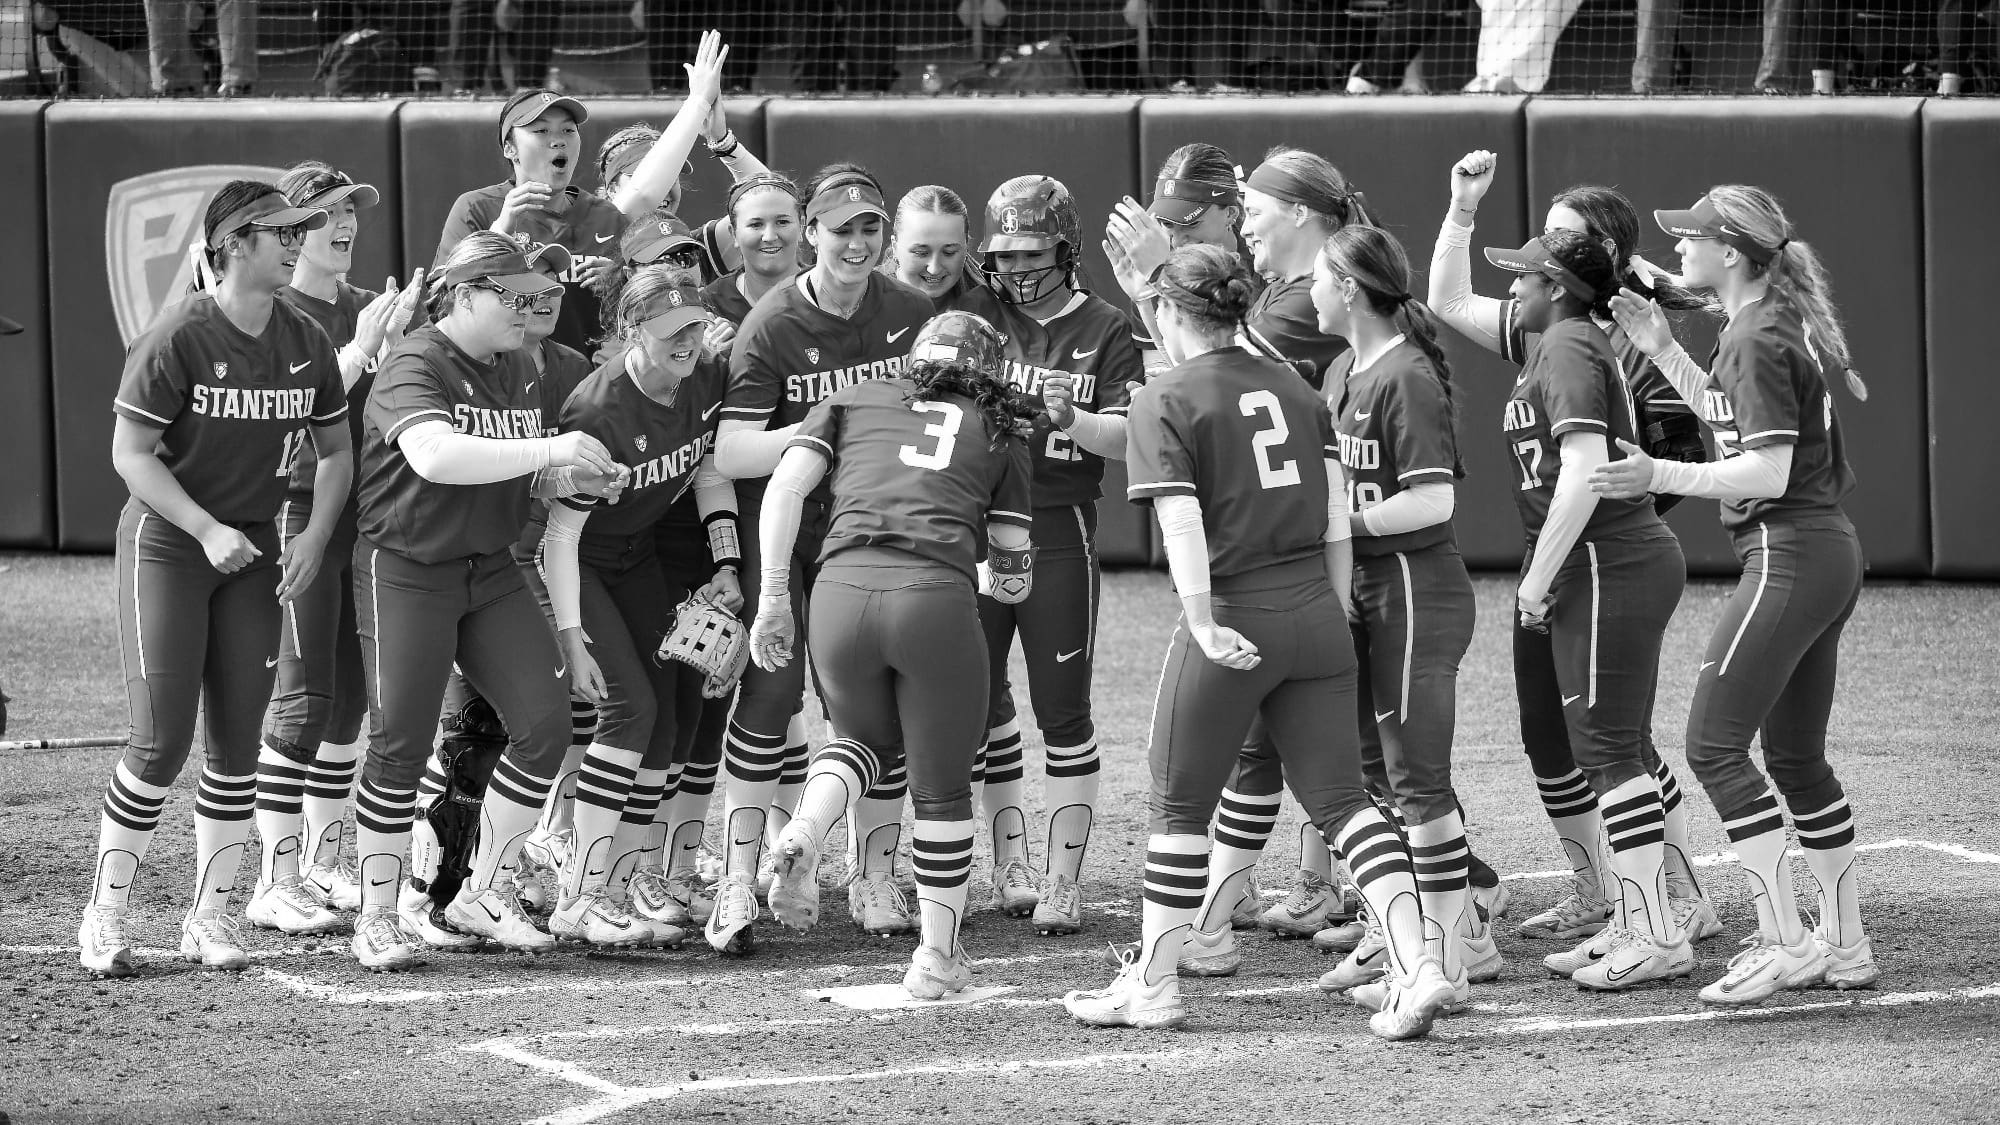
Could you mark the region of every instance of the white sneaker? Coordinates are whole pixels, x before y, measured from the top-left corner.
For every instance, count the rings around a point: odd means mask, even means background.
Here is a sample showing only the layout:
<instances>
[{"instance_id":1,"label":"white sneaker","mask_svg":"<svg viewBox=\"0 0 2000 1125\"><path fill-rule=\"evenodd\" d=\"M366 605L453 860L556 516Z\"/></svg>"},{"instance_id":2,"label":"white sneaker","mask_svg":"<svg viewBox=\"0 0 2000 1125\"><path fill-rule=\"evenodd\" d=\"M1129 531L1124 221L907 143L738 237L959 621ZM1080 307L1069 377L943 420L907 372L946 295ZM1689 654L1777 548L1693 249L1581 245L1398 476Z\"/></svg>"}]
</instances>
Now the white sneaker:
<instances>
[{"instance_id":1,"label":"white sneaker","mask_svg":"<svg viewBox=\"0 0 2000 1125\"><path fill-rule=\"evenodd\" d=\"M1430 1031L1437 1015L1452 999L1455 990L1434 958L1426 956L1419 960L1406 979L1390 985L1383 1006L1369 1018L1371 1032L1386 1040L1397 1041L1423 1037Z\"/></svg>"},{"instance_id":2,"label":"white sneaker","mask_svg":"<svg viewBox=\"0 0 2000 1125\"><path fill-rule=\"evenodd\" d=\"M996 867L993 876L993 887L989 907L1011 917L1020 918L1032 915L1041 898L1038 882L1030 866L1024 860L1012 859Z\"/></svg>"},{"instance_id":3,"label":"white sneaker","mask_svg":"<svg viewBox=\"0 0 2000 1125\"><path fill-rule=\"evenodd\" d=\"M513 893L525 910L541 914L549 909L552 901L549 886L560 886L559 872L553 868L545 872L528 862L521 862L512 874L510 884Z\"/></svg>"},{"instance_id":4,"label":"white sneaker","mask_svg":"<svg viewBox=\"0 0 2000 1125\"><path fill-rule=\"evenodd\" d=\"M290 935L304 935L325 933L342 928L342 920L313 896L300 874L284 876L275 883L259 883L246 909L246 918L255 927L277 930Z\"/></svg>"},{"instance_id":5,"label":"white sneaker","mask_svg":"<svg viewBox=\"0 0 2000 1125\"><path fill-rule=\"evenodd\" d=\"M461 933L446 927L435 915L435 902L428 893L405 881L399 892L396 914L403 936L431 949L448 952L473 952L483 947L485 941L476 935Z\"/></svg>"},{"instance_id":6,"label":"white sneaker","mask_svg":"<svg viewBox=\"0 0 2000 1125\"><path fill-rule=\"evenodd\" d=\"M353 912L361 908L361 894L357 873L350 858L343 858L338 864L312 864L301 873L306 889L321 905L333 910Z\"/></svg>"},{"instance_id":7,"label":"white sneaker","mask_svg":"<svg viewBox=\"0 0 2000 1125\"><path fill-rule=\"evenodd\" d=\"M870 878L865 876L856 879L849 885L849 904L850 916L858 928L873 936L889 936L914 932L917 927L901 889L890 877Z\"/></svg>"},{"instance_id":8,"label":"white sneaker","mask_svg":"<svg viewBox=\"0 0 2000 1125\"><path fill-rule=\"evenodd\" d=\"M1064 875L1051 875L1041 886L1038 902L1033 913L1033 925L1037 933L1044 936L1056 936L1074 934L1081 931L1081 901L1080 888L1076 881Z\"/></svg>"},{"instance_id":9,"label":"white sneaker","mask_svg":"<svg viewBox=\"0 0 2000 1125\"><path fill-rule=\"evenodd\" d=\"M1329 926L1315 933L1312 938L1313 946L1322 953L1336 953L1345 954L1353 951L1365 937L1367 928L1365 920L1358 920L1341 924Z\"/></svg>"},{"instance_id":10,"label":"white sneaker","mask_svg":"<svg viewBox=\"0 0 2000 1125\"><path fill-rule=\"evenodd\" d=\"M1326 926L1337 897L1333 883L1311 871L1300 869L1296 873L1290 894L1261 913L1258 920L1262 927L1284 936L1297 937L1310 937Z\"/></svg>"},{"instance_id":11,"label":"white sneaker","mask_svg":"<svg viewBox=\"0 0 2000 1125\"><path fill-rule=\"evenodd\" d=\"M1568 979L1579 970L1595 964L1609 953L1615 930L1608 928L1585 939L1571 949L1547 955L1543 959L1543 963L1552 976Z\"/></svg>"},{"instance_id":12,"label":"white sneaker","mask_svg":"<svg viewBox=\"0 0 2000 1125\"><path fill-rule=\"evenodd\" d=\"M903 981L904 988L912 998L927 1001L940 999L947 994L961 991L970 986L972 977L971 967L962 947L949 957L938 953L928 945L919 945L913 954L912 961Z\"/></svg>"},{"instance_id":13,"label":"white sneaker","mask_svg":"<svg viewBox=\"0 0 2000 1125\"><path fill-rule=\"evenodd\" d=\"M1461 934L1459 938L1461 950L1461 965L1470 984L1490 983L1500 977L1504 962L1491 926L1487 926L1479 937L1475 938Z\"/></svg>"},{"instance_id":14,"label":"white sneaker","mask_svg":"<svg viewBox=\"0 0 2000 1125\"><path fill-rule=\"evenodd\" d=\"M1624 991L1650 984L1687 976L1693 971L1694 959L1691 943L1684 938L1669 945L1662 945L1650 934L1626 928L1612 927L1602 932L1612 935L1601 958L1576 970L1570 977L1580 988L1609 992Z\"/></svg>"},{"instance_id":15,"label":"white sneaker","mask_svg":"<svg viewBox=\"0 0 2000 1125\"><path fill-rule=\"evenodd\" d=\"M1389 963L1386 933L1371 914L1366 920L1364 938L1339 966L1320 977L1318 987L1325 991L1340 992L1377 980L1386 973Z\"/></svg>"},{"instance_id":16,"label":"white sneaker","mask_svg":"<svg viewBox=\"0 0 2000 1125\"><path fill-rule=\"evenodd\" d=\"M705 890L713 888L723 875L725 864L723 856L705 836L698 844L694 870Z\"/></svg>"},{"instance_id":17,"label":"white sneaker","mask_svg":"<svg viewBox=\"0 0 2000 1125\"><path fill-rule=\"evenodd\" d=\"M713 908L713 901L696 871L688 869L668 875L656 869L635 871L629 889L633 910L646 919L685 929L705 923Z\"/></svg>"},{"instance_id":18,"label":"white sneaker","mask_svg":"<svg viewBox=\"0 0 2000 1125\"><path fill-rule=\"evenodd\" d=\"M1233 929L1225 927L1213 933L1206 933L1191 927L1183 945L1176 973L1184 977L1223 977L1235 975L1240 968L1241 955L1236 945ZM1139 957L1141 942L1108 944L1100 958L1109 967L1121 969L1125 961Z\"/></svg>"},{"instance_id":19,"label":"white sneaker","mask_svg":"<svg viewBox=\"0 0 2000 1125\"><path fill-rule=\"evenodd\" d=\"M1688 897L1670 897L1669 906L1672 920L1689 942L1701 942L1718 935L1724 930L1712 905L1698 893Z\"/></svg>"},{"instance_id":20,"label":"white sneaker","mask_svg":"<svg viewBox=\"0 0 2000 1125\"><path fill-rule=\"evenodd\" d=\"M1808 933L1797 946L1789 947L1770 941L1760 932L1744 940L1745 949L1732 958L1723 977L1700 990L1699 999L1708 1004L1736 1007L1760 1004L1778 991L1809 987L1822 979L1826 966L1825 957L1815 936Z\"/></svg>"},{"instance_id":21,"label":"white sneaker","mask_svg":"<svg viewBox=\"0 0 2000 1125\"><path fill-rule=\"evenodd\" d=\"M756 877L756 892L760 898L767 897L770 889L774 882L776 857L774 848L766 847L761 852Z\"/></svg>"},{"instance_id":22,"label":"white sneaker","mask_svg":"<svg viewBox=\"0 0 2000 1125\"><path fill-rule=\"evenodd\" d=\"M397 914L386 910L366 910L356 918L350 949L363 969L376 972L396 971L423 964L424 960L414 936L402 927Z\"/></svg>"},{"instance_id":23,"label":"white sneaker","mask_svg":"<svg viewBox=\"0 0 2000 1125\"><path fill-rule=\"evenodd\" d=\"M468 885L445 907L444 916L456 929L483 937L511 950L530 953L543 953L556 947L555 938L537 926L527 915L512 887L495 886L476 891Z\"/></svg>"},{"instance_id":24,"label":"white sneaker","mask_svg":"<svg viewBox=\"0 0 2000 1125\"><path fill-rule=\"evenodd\" d=\"M124 936L125 907L107 906L86 907L78 931L81 966L95 979L133 976L139 964L131 944Z\"/></svg>"},{"instance_id":25,"label":"white sneaker","mask_svg":"<svg viewBox=\"0 0 2000 1125\"><path fill-rule=\"evenodd\" d=\"M240 971L248 966L249 959L244 949L241 930L233 917L218 913L209 915L190 916L184 920L179 955L181 960L198 964L209 970Z\"/></svg>"},{"instance_id":26,"label":"white sneaker","mask_svg":"<svg viewBox=\"0 0 2000 1125\"><path fill-rule=\"evenodd\" d=\"M1087 1025L1105 1027L1131 1027L1154 1030L1178 1027L1186 1020L1180 997L1177 976L1168 976L1158 984L1149 986L1144 983L1138 959L1125 959L1116 978L1105 989L1069 991L1062 1003L1074 1019Z\"/></svg>"},{"instance_id":27,"label":"white sneaker","mask_svg":"<svg viewBox=\"0 0 2000 1125\"><path fill-rule=\"evenodd\" d=\"M818 881L819 847L807 825L794 817L780 833L771 851L774 859L772 884L766 895L766 902L775 920L786 927L802 933L810 930L816 923L819 912L819 885Z\"/></svg>"},{"instance_id":28,"label":"white sneaker","mask_svg":"<svg viewBox=\"0 0 2000 1125\"><path fill-rule=\"evenodd\" d=\"M1511 901L1511 891L1504 881L1489 887L1475 886L1469 887L1475 907L1480 911L1484 920L1490 922L1505 918Z\"/></svg>"},{"instance_id":29,"label":"white sneaker","mask_svg":"<svg viewBox=\"0 0 2000 1125\"><path fill-rule=\"evenodd\" d=\"M1264 909L1263 897L1254 873L1246 881L1240 896L1231 913L1230 923L1232 928L1240 930L1256 929L1260 927L1259 919Z\"/></svg>"},{"instance_id":30,"label":"white sneaker","mask_svg":"<svg viewBox=\"0 0 2000 1125\"><path fill-rule=\"evenodd\" d=\"M564 870L572 858L574 847L574 830L553 831L537 826L521 843L521 854L537 867L549 871L558 872Z\"/></svg>"},{"instance_id":31,"label":"white sneaker","mask_svg":"<svg viewBox=\"0 0 2000 1125\"><path fill-rule=\"evenodd\" d=\"M1824 925L1814 932L1814 940L1825 963L1823 976L1817 987L1845 990L1873 987L1879 978L1880 971L1873 958L1871 941L1865 934L1853 945L1846 947L1835 946L1827 937Z\"/></svg>"},{"instance_id":32,"label":"white sneaker","mask_svg":"<svg viewBox=\"0 0 2000 1125\"><path fill-rule=\"evenodd\" d=\"M577 896L574 901L559 906L549 918L549 931L554 937L606 948L635 948L653 943L655 931L647 922L635 917L621 904L610 899L601 891L591 891ZM670 944L678 944L683 932L669 925L671 933Z\"/></svg>"},{"instance_id":33,"label":"white sneaker","mask_svg":"<svg viewBox=\"0 0 2000 1125\"><path fill-rule=\"evenodd\" d=\"M754 887L750 880L741 877L724 875L715 886L714 907L705 925L705 938L716 951L731 955L747 955L755 950L753 927L759 911Z\"/></svg>"},{"instance_id":34,"label":"white sneaker","mask_svg":"<svg viewBox=\"0 0 2000 1125\"><path fill-rule=\"evenodd\" d=\"M1574 882L1571 892L1548 910L1524 920L1516 929L1517 936L1526 938L1576 940L1598 933L1609 923L1614 909L1609 902L1587 896Z\"/></svg>"}]
</instances>

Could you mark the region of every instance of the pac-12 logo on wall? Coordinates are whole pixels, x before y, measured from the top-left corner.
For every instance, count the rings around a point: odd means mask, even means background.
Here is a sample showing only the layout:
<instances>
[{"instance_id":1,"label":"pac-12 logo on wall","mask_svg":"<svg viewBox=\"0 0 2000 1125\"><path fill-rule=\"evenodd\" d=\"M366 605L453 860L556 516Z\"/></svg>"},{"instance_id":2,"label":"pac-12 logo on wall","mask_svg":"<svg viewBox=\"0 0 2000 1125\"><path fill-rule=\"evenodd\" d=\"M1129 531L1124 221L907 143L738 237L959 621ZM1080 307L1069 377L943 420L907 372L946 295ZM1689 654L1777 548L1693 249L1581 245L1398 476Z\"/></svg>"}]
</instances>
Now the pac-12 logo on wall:
<instances>
[{"instance_id":1,"label":"pac-12 logo on wall","mask_svg":"<svg viewBox=\"0 0 2000 1125\"><path fill-rule=\"evenodd\" d=\"M107 203L105 237L108 288L122 339L126 345L149 326L160 311L186 293L191 277L188 247L199 240L206 207L216 192L230 180L249 179L274 182L283 172L274 167L230 164L193 166L156 172L120 181L111 188Z\"/></svg>"}]
</instances>

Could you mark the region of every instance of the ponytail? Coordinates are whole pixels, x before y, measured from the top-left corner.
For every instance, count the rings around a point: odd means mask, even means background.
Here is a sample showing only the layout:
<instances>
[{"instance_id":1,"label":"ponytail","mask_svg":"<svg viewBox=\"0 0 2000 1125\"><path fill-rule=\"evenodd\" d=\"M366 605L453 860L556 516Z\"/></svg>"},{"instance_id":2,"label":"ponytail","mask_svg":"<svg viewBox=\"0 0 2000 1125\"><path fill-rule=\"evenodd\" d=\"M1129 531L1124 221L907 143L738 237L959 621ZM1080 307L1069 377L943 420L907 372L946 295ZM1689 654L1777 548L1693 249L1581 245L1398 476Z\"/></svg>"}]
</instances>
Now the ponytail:
<instances>
[{"instance_id":1,"label":"ponytail","mask_svg":"<svg viewBox=\"0 0 2000 1125\"><path fill-rule=\"evenodd\" d=\"M1789 299L1798 309L1804 323L1806 342L1824 373L1830 363L1842 370L1848 389L1858 400L1867 401L1868 387L1853 367L1849 345L1833 300L1830 279L1816 251L1803 240L1791 239L1778 249L1767 272L1770 285Z\"/></svg>"}]
</instances>

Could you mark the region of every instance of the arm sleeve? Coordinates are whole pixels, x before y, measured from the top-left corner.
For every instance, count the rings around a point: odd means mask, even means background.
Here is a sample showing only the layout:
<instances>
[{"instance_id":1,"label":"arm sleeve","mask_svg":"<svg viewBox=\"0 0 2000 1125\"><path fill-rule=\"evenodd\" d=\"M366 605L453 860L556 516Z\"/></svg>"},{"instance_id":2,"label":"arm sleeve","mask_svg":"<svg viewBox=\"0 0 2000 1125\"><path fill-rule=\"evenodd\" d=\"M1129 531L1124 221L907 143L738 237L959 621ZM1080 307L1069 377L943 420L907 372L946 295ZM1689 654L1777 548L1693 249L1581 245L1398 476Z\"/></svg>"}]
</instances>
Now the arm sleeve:
<instances>
[{"instance_id":1,"label":"arm sleeve","mask_svg":"<svg viewBox=\"0 0 2000 1125\"><path fill-rule=\"evenodd\" d=\"M1457 225L1448 215L1443 222L1433 253L1427 303L1441 320L1478 345L1490 351L1504 354L1509 333L1505 310L1512 303L1476 295L1471 288L1470 243L1474 227Z\"/></svg>"},{"instance_id":2,"label":"arm sleeve","mask_svg":"<svg viewBox=\"0 0 2000 1125\"><path fill-rule=\"evenodd\" d=\"M455 433L443 420L422 420L404 428L396 440L413 470L424 479L437 484L470 485L493 483L525 476L547 467L550 458L549 439L493 439Z\"/></svg>"},{"instance_id":3,"label":"arm sleeve","mask_svg":"<svg viewBox=\"0 0 2000 1125\"><path fill-rule=\"evenodd\" d=\"M1534 556L1520 587L1524 592L1545 597L1558 570L1586 526L1598 502L1598 496L1589 488L1588 479L1594 469L1608 461L1606 443L1600 435L1575 429L1561 438L1561 466L1545 522L1535 548Z\"/></svg>"},{"instance_id":4,"label":"arm sleeve","mask_svg":"<svg viewBox=\"0 0 2000 1125\"><path fill-rule=\"evenodd\" d=\"M742 557L737 519L737 499L733 482L716 468L714 454L710 453L697 470L692 486L698 513L707 532L712 561L718 566L741 567Z\"/></svg>"},{"instance_id":5,"label":"arm sleeve","mask_svg":"<svg viewBox=\"0 0 2000 1125\"><path fill-rule=\"evenodd\" d=\"M797 425L775 430L764 430L761 423L724 419L719 426L715 455L716 468L725 476L735 479L769 476L776 468L782 455L798 429Z\"/></svg>"},{"instance_id":6,"label":"arm sleeve","mask_svg":"<svg viewBox=\"0 0 2000 1125\"><path fill-rule=\"evenodd\" d=\"M1694 463L1655 459L1654 464L1653 492L1729 500L1769 499L1783 496L1789 482L1794 446L1787 443L1773 443L1746 450L1740 455L1713 462Z\"/></svg>"},{"instance_id":7,"label":"arm sleeve","mask_svg":"<svg viewBox=\"0 0 2000 1125\"><path fill-rule=\"evenodd\" d=\"M1143 503L1165 496L1196 497L1194 459L1184 428L1176 423L1174 405L1166 387L1154 385L1141 392L1132 402L1127 430L1128 499Z\"/></svg>"},{"instance_id":8,"label":"arm sleeve","mask_svg":"<svg viewBox=\"0 0 2000 1125\"><path fill-rule=\"evenodd\" d=\"M762 503L759 536L761 557L760 600L765 605L788 599L792 556L804 499L825 476L828 460L813 448L801 447L788 450L773 474Z\"/></svg>"},{"instance_id":9,"label":"arm sleeve","mask_svg":"<svg viewBox=\"0 0 2000 1125\"><path fill-rule=\"evenodd\" d=\"M1336 456L1326 456L1325 461L1328 484L1328 498L1327 505L1328 525L1322 540L1329 543L1350 539L1352 535L1347 483L1345 469Z\"/></svg>"},{"instance_id":10,"label":"arm sleeve","mask_svg":"<svg viewBox=\"0 0 2000 1125\"><path fill-rule=\"evenodd\" d=\"M1659 355L1651 358L1654 365L1672 386L1683 402L1692 407L1701 401L1701 393L1706 388L1708 375L1686 352L1679 342L1675 341Z\"/></svg>"},{"instance_id":11,"label":"arm sleeve","mask_svg":"<svg viewBox=\"0 0 2000 1125\"><path fill-rule=\"evenodd\" d=\"M1400 490L1383 501L1358 513L1357 519L1365 533L1372 536L1386 536L1410 532L1444 523L1452 517L1455 507L1455 485L1446 481L1428 481Z\"/></svg>"},{"instance_id":12,"label":"arm sleeve","mask_svg":"<svg viewBox=\"0 0 2000 1125\"><path fill-rule=\"evenodd\" d=\"M1160 495L1153 503L1160 525L1171 577L1178 595L1184 599L1208 595L1211 588L1210 564L1200 503L1193 495Z\"/></svg>"},{"instance_id":13,"label":"arm sleeve","mask_svg":"<svg viewBox=\"0 0 2000 1125\"><path fill-rule=\"evenodd\" d=\"M1065 431L1078 446L1098 456L1122 461L1126 454L1128 419L1121 413L1098 414L1079 408L1074 408L1074 417Z\"/></svg>"},{"instance_id":14,"label":"arm sleeve","mask_svg":"<svg viewBox=\"0 0 2000 1125\"><path fill-rule=\"evenodd\" d=\"M578 559L578 542L589 513L562 505L551 505L541 548L543 573L557 632L580 627L580 569Z\"/></svg>"}]
</instances>

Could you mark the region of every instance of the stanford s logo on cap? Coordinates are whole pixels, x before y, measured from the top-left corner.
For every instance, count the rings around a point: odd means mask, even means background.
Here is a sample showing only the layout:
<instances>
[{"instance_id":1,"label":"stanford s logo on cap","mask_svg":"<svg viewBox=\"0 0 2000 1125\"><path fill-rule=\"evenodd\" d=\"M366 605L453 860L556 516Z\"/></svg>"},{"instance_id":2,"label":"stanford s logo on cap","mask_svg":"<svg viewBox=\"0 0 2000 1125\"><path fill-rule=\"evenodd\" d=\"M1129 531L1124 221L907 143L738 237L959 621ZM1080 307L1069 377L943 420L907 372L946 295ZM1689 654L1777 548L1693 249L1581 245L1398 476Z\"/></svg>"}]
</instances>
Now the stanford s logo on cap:
<instances>
[{"instance_id":1,"label":"stanford s logo on cap","mask_svg":"<svg viewBox=\"0 0 2000 1125\"><path fill-rule=\"evenodd\" d=\"M1008 207L1003 211L1001 219L1001 233L1010 234L1018 233L1020 226L1019 218L1016 208Z\"/></svg>"},{"instance_id":2,"label":"stanford s logo on cap","mask_svg":"<svg viewBox=\"0 0 2000 1125\"><path fill-rule=\"evenodd\" d=\"M669 290L666 295L669 305L673 307L681 307L684 303L684 299L681 293L676 290Z\"/></svg>"},{"instance_id":3,"label":"stanford s logo on cap","mask_svg":"<svg viewBox=\"0 0 2000 1125\"><path fill-rule=\"evenodd\" d=\"M113 310L123 342L127 345L150 325L162 308L178 299L190 283L189 247L202 241L202 221L208 202L222 186L234 179L275 181L284 171L275 167L229 164L193 166L159 171L120 181L111 187L106 206L105 228L106 272Z\"/></svg>"},{"instance_id":4,"label":"stanford s logo on cap","mask_svg":"<svg viewBox=\"0 0 2000 1125\"><path fill-rule=\"evenodd\" d=\"M852 186L847 189L847 199L851 202L860 202L862 195L862 189L858 186Z\"/></svg>"}]
</instances>

